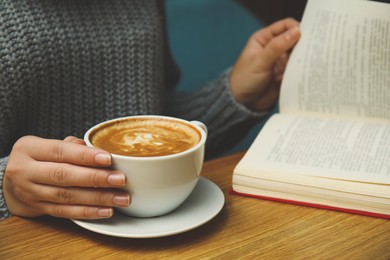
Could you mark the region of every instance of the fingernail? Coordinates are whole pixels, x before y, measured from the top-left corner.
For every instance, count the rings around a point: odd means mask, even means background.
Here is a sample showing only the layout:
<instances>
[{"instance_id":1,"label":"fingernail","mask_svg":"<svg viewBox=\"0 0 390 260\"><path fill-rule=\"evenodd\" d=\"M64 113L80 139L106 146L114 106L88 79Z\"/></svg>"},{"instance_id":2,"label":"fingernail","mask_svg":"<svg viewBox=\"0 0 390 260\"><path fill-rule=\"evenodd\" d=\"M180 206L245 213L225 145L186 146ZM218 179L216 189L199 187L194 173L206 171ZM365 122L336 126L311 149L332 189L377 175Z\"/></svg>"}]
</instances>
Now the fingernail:
<instances>
[{"instance_id":1,"label":"fingernail","mask_svg":"<svg viewBox=\"0 0 390 260\"><path fill-rule=\"evenodd\" d=\"M298 36L300 32L300 31L299 27L295 27L291 29L285 33L285 38L290 41L291 40L296 39Z\"/></svg>"},{"instance_id":2,"label":"fingernail","mask_svg":"<svg viewBox=\"0 0 390 260\"><path fill-rule=\"evenodd\" d=\"M110 208L101 208L103 209L98 209L97 214L99 217L108 218L112 216L113 214L113 210Z\"/></svg>"},{"instance_id":3,"label":"fingernail","mask_svg":"<svg viewBox=\"0 0 390 260\"><path fill-rule=\"evenodd\" d=\"M111 163L111 156L109 154L105 153L99 153L95 155L95 161L97 164L104 165L110 165Z\"/></svg>"},{"instance_id":4,"label":"fingernail","mask_svg":"<svg viewBox=\"0 0 390 260\"><path fill-rule=\"evenodd\" d=\"M108 182L112 185L119 186L124 186L125 184L125 178L124 174L118 173L114 173L116 174L110 174L108 178Z\"/></svg>"},{"instance_id":5,"label":"fingernail","mask_svg":"<svg viewBox=\"0 0 390 260\"><path fill-rule=\"evenodd\" d=\"M129 195L116 195L115 197L114 195L113 201L115 205L122 206L129 206L130 202L130 198Z\"/></svg>"}]
</instances>

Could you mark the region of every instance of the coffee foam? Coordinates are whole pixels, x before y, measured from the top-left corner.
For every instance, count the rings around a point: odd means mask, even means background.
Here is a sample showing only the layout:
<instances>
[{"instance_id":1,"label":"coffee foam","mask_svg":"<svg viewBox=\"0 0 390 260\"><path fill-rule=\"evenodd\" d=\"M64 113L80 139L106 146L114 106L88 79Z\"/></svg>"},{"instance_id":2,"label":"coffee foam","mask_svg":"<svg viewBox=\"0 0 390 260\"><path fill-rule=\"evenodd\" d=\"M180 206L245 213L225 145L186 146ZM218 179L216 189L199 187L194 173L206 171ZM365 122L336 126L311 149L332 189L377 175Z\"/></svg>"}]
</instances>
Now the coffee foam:
<instances>
[{"instance_id":1,"label":"coffee foam","mask_svg":"<svg viewBox=\"0 0 390 260\"><path fill-rule=\"evenodd\" d=\"M198 130L189 124L167 119L153 118L132 118L113 122L98 129L93 132L90 138L91 143L95 146L103 149L115 154L131 156L144 157L161 156L179 153L189 149L199 143L201 136Z\"/></svg>"}]
</instances>

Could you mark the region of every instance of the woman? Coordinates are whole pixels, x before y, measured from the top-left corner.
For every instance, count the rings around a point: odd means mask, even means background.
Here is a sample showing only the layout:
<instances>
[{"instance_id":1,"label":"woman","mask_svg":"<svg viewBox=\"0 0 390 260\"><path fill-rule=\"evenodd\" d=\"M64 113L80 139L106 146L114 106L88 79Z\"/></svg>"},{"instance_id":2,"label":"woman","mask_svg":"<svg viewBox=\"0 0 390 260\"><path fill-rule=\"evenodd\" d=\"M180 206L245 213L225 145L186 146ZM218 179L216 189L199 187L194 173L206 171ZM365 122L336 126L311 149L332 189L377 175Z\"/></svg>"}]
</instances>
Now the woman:
<instances>
[{"instance_id":1,"label":"woman","mask_svg":"<svg viewBox=\"0 0 390 260\"><path fill-rule=\"evenodd\" d=\"M287 54L299 38L298 23L291 19L285 19L253 34L236 63L231 69L227 69L221 76L194 93L177 93L174 88L178 73L167 45L162 1L140 0L93 1L79 0L56 1L50 0L3 0L0 5L0 109L0 188L0 218L15 215L33 217L45 214L67 218L108 218L112 216L114 207L125 207L131 203L131 196L115 189L124 186L126 181L122 173L110 170L111 156L105 151L86 147L80 138L90 126L105 120L122 116L142 114L165 114L192 120L200 120L208 126L209 134L207 148L210 154L234 144L237 140L236 129L247 130L270 110L277 100L279 85L287 60Z\"/></svg>"}]
</instances>

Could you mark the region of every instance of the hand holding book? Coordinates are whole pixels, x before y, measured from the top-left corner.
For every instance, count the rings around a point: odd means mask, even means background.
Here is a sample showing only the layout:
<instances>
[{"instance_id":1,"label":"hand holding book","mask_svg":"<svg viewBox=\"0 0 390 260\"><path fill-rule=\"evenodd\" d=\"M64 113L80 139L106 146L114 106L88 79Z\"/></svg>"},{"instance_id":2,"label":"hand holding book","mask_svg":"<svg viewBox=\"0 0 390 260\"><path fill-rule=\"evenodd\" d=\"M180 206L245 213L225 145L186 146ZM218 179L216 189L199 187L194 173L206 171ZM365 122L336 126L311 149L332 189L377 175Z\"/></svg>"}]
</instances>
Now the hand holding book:
<instances>
[{"instance_id":1,"label":"hand holding book","mask_svg":"<svg viewBox=\"0 0 390 260\"><path fill-rule=\"evenodd\" d=\"M390 4L366 1L309 0L301 24L302 36L290 57L282 84L280 100L280 113L271 117L234 171L233 178L233 191L239 194L295 203L386 218L390 218L390 57L389 49L390 35Z\"/></svg>"},{"instance_id":2,"label":"hand holding book","mask_svg":"<svg viewBox=\"0 0 390 260\"><path fill-rule=\"evenodd\" d=\"M256 32L252 35L237 61L233 67L230 76L230 84L232 93L238 102L256 111L268 111L274 106L279 94L281 80L286 64L288 53L298 40L300 35L299 23L293 19L288 18L276 22L265 28Z\"/></svg>"}]
</instances>

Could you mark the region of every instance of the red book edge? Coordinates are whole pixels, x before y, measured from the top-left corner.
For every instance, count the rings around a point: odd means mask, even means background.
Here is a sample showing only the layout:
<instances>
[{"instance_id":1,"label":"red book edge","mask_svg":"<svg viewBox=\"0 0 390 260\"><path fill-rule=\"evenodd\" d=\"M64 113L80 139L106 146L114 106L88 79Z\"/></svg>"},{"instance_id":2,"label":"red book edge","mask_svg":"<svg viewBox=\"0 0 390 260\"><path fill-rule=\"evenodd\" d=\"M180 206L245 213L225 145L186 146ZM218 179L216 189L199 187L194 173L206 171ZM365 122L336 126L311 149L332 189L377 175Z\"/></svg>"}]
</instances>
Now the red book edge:
<instances>
[{"instance_id":1,"label":"red book edge","mask_svg":"<svg viewBox=\"0 0 390 260\"><path fill-rule=\"evenodd\" d=\"M390 215L377 213L370 212L359 210L350 209L324 205L320 204L310 203L304 202L277 198L250 194L234 191L232 187L229 191L230 194L234 195L238 195L248 197L252 197L252 198L268 200L278 202L291 204L303 206L316 208L335 211L348 213L355 214L372 217L387 219L390 219Z\"/></svg>"}]
</instances>

